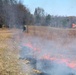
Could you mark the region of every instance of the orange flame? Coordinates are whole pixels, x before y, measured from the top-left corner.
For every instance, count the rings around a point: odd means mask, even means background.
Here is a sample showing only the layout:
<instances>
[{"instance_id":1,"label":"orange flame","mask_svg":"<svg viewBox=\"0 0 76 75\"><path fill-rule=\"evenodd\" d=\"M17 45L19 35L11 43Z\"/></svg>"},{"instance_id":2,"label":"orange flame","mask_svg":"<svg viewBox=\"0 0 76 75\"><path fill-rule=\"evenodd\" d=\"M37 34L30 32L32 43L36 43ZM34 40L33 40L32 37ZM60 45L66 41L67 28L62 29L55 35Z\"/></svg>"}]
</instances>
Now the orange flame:
<instances>
[{"instance_id":1,"label":"orange flame","mask_svg":"<svg viewBox=\"0 0 76 75\"><path fill-rule=\"evenodd\" d=\"M23 45L26 46L32 49L33 50L38 52L39 54L40 50L41 49L34 47L32 43L28 43Z\"/></svg>"},{"instance_id":2,"label":"orange flame","mask_svg":"<svg viewBox=\"0 0 76 75\"><path fill-rule=\"evenodd\" d=\"M60 63L64 63L71 68L74 68L72 69L76 68L76 64L73 62L71 61L70 63L69 59L65 58L58 59L55 57L50 57L50 55L48 54L46 54L42 56L41 59L51 60L54 61L54 60L58 61L59 65ZM35 51L39 52L42 51L38 48L35 48L32 43L28 43L23 45L26 46L30 48Z\"/></svg>"},{"instance_id":3,"label":"orange flame","mask_svg":"<svg viewBox=\"0 0 76 75\"><path fill-rule=\"evenodd\" d=\"M58 59L54 57L49 57L51 56L47 54L47 55L42 56L41 60L42 59L43 59L55 61L56 59L57 63L61 64L59 63L64 63L65 64L69 67L73 69L76 68L76 63L75 62L71 62L67 59L66 58Z\"/></svg>"}]
</instances>

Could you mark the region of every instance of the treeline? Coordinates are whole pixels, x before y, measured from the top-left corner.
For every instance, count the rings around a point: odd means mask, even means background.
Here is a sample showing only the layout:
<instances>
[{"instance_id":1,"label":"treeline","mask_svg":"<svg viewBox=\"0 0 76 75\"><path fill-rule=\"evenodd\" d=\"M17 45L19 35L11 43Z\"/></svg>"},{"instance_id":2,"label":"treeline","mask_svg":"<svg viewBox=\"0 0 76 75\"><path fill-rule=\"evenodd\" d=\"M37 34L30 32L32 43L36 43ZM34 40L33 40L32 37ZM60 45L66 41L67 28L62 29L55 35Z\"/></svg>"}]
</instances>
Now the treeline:
<instances>
[{"instance_id":1,"label":"treeline","mask_svg":"<svg viewBox=\"0 0 76 75\"><path fill-rule=\"evenodd\" d=\"M31 14L31 13L27 7L22 4L23 3L16 1L18 0L0 0L0 25L4 25L3 24L10 27L23 27L21 26L26 24L29 25L36 25L40 26L41 25L46 26L59 27L70 28L74 22L75 24L76 22L76 17L72 16L66 16L68 17L60 16L54 16L49 14L45 14L45 13L44 9L37 7L39 8L35 8L34 14Z\"/></svg>"},{"instance_id":2,"label":"treeline","mask_svg":"<svg viewBox=\"0 0 76 75\"><path fill-rule=\"evenodd\" d=\"M74 16L54 16L49 14L45 14L45 12L41 7L40 9L39 7L35 9L34 15L33 15L35 20L34 24L37 25L49 26L53 27L66 28L71 28L72 26L72 24L76 24L76 17Z\"/></svg>"},{"instance_id":3,"label":"treeline","mask_svg":"<svg viewBox=\"0 0 76 75\"><path fill-rule=\"evenodd\" d=\"M21 2L17 2L17 0L0 0L0 25L4 25L3 24L10 27L15 27L13 26L18 27L20 27L25 24L29 24L30 23L31 24L33 22L32 19L33 21L32 17L33 19L32 15L27 7L24 6Z\"/></svg>"}]
</instances>

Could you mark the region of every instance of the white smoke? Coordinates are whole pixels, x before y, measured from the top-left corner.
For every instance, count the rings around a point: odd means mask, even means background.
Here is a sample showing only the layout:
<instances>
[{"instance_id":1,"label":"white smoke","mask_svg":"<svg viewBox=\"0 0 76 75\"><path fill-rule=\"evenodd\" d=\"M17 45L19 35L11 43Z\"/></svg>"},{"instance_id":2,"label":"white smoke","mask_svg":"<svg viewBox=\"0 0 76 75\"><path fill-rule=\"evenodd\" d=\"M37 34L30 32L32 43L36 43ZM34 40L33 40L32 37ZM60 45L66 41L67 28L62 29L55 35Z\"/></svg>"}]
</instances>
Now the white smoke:
<instances>
[{"instance_id":1,"label":"white smoke","mask_svg":"<svg viewBox=\"0 0 76 75\"><path fill-rule=\"evenodd\" d=\"M33 48L30 50L34 50L32 49L37 48L41 51L39 52L35 51L34 54L32 53L31 55L34 55L37 60L36 66L38 67L36 68L47 74L52 75L76 75L76 71L75 73L76 69L76 64L75 66L76 60L75 62L76 57L75 52L76 54L75 48L76 50L75 44L76 44L75 40L71 39L71 41L67 43L63 43L65 42L65 39L63 39L63 40L61 38L56 41L57 40L53 41L55 40L42 40L44 39L37 37L33 37L35 36L31 37L32 36L29 37L26 36L26 38L24 37L21 44L27 44L28 43L29 44L30 42ZM48 59L49 58L51 59L48 61L47 62L45 58L45 61L46 62L45 65L43 61L41 61L46 54ZM26 55L26 49L25 48L21 50L25 51L23 52L24 54L23 53L23 57L25 53ZM29 47L28 49L29 49L31 48L29 46L25 45L25 47ZM58 40L62 40L62 41L60 41ZM31 51L27 52L30 53L30 52ZM51 63L52 60L53 63ZM52 64L52 68L51 66ZM44 69L43 67L44 65ZM32 57L33 59L33 56Z\"/></svg>"}]
</instances>

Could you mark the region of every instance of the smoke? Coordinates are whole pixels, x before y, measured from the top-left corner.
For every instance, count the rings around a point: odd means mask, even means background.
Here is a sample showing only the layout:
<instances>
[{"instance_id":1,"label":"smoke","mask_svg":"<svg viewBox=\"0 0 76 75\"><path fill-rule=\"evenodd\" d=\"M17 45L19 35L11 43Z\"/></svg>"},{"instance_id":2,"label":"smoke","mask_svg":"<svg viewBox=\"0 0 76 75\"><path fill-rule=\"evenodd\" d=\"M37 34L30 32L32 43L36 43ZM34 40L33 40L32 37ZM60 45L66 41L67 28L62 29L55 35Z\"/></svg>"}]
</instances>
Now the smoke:
<instances>
[{"instance_id":1,"label":"smoke","mask_svg":"<svg viewBox=\"0 0 76 75\"><path fill-rule=\"evenodd\" d=\"M47 74L45 75L76 75L76 57L75 53L76 55L76 49L75 51L76 47L75 45L76 43L75 39L71 39L67 38L70 39L66 41L65 38L60 38L56 40L45 40L39 37L33 36L27 37L29 36L24 36L26 37L23 37L20 45L21 49L20 54L20 58L25 59L23 60L31 58L29 59L32 59L33 62L34 60L38 62L35 63L31 65L36 66L36 69L40 70L42 72ZM28 61L32 62L30 60Z\"/></svg>"},{"instance_id":2,"label":"smoke","mask_svg":"<svg viewBox=\"0 0 76 75\"><path fill-rule=\"evenodd\" d=\"M60 64L56 61L42 60L37 63L38 65L38 69L45 73L49 74L50 75L65 75L74 74L75 71L70 68L66 65L61 63Z\"/></svg>"},{"instance_id":3,"label":"smoke","mask_svg":"<svg viewBox=\"0 0 76 75\"><path fill-rule=\"evenodd\" d=\"M36 69L42 72L43 74L41 75L76 75L76 50L75 51L76 47L76 39L68 38L68 40L65 39L67 38L62 38L62 37L55 39L57 40L44 39L37 36L33 36L27 35L27 32L26 34L20 31L16 32L15 33L14 38L17 43L18 41L18 43L20 50L20 58L21 60L20 65L22 69L23 72L27 72L28 73L32 72L33 74L33 69ZM26 63L26 61L27 60L30 62Z\"/></svg>"},{"instance_id":4,"label":"smoke","mask_svg":"<svg viewBox=\"0 0 76 75\"><path fill-rule=\"evenodd\" d=\"M21 62L22 70L28 72L28 73L31 72L32 69L34 68L39 70L47 75L48 74L48 75L76 75L76 46L75 45L76 45L76 39L73 40L73 39L70 39L68 38L68 40L66 39L66 36L67 36L67 32L65 36L63 33L61 37L65 37L65 38L59 38L57 40L46 40L39 37L36 37L36 36L31 36L29 37L29 36L24 36L24 34L22 35L23 34L18 32L18 33L16 33L16 35L15 35L16 37L15 37L16 43L18 39L19 39L20 42L19 42L19 45L21 50L20 50L20 58L25 60L26 59L30 61L30 64L29 65L26 64ZM12 27L14 25L14 26L17 26L17 23L19 23L18 18L17 18L17 12L16 9L12 6L9 7L9 6L6 5L3 5L5 14L4 12L5 20L9 26L9 27ZM20 34L18 35L19 36L19 38L17 38L17 34ZM71 40L71 41L68 41L68 40ZM10 7L12 7L10 8ZM6 6L7 6L7 7ZM57 34L56 34L57 35ZM23 37L22 36L23 36ZM34 67L33 66L34 66Z\"/></svg>"}]
</instances>

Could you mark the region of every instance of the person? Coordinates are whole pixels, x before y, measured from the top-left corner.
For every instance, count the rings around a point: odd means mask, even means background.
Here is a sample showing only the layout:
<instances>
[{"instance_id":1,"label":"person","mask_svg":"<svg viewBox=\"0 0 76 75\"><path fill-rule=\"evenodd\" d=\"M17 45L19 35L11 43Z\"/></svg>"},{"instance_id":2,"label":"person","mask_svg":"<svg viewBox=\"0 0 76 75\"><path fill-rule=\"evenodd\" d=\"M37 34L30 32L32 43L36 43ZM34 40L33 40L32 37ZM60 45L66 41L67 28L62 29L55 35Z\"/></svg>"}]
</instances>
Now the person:
<instances>
[{"instance_id":1,"label":"person","mask_svg":"<svg viewBox=\"0 0 76 75\"><path fill-rule=\"evenodd\" d=\"M26 29L26 25L23 25L23 31L27 30Z\"/></svg>"},{"instance_id":2,"label":"person","mask_svg":"<svg viewBox=\"0 0 76 75\"><path fill-rule=\"evenodd\" d=\"M0 28L2 28L3 22L3 21L0 16Z\"/></svg>"}]
</instances>

